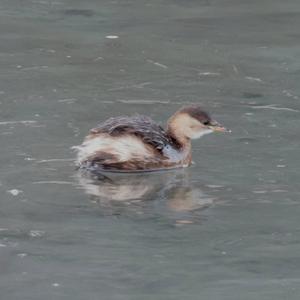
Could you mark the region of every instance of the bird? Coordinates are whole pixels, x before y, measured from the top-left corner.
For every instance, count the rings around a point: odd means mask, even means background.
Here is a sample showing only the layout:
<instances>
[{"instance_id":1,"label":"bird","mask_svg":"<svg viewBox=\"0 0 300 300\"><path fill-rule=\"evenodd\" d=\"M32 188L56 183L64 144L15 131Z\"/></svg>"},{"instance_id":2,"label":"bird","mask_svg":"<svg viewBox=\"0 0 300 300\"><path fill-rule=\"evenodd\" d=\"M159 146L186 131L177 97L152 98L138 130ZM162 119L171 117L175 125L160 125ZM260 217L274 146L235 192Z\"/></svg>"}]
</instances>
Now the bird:
<instances>
[{"instance_id":1,"label":"bird","mask_svg":"<svg viewBox=\"0 0 300 300\"><path fill-rule=\"evenodd\" d=\"M73 147L77 152L76 164L78 168L94 172L141 172L165 170L190 166L192 162L191 140L196 139L213 132L228 132L230 131L211 118L210 114L204 110L198 105L191 105L182 107L169 118L165 129L147 116L141 115L112 117L92 128L87 135L81 145Z\"/></svg>"}]
</instances>

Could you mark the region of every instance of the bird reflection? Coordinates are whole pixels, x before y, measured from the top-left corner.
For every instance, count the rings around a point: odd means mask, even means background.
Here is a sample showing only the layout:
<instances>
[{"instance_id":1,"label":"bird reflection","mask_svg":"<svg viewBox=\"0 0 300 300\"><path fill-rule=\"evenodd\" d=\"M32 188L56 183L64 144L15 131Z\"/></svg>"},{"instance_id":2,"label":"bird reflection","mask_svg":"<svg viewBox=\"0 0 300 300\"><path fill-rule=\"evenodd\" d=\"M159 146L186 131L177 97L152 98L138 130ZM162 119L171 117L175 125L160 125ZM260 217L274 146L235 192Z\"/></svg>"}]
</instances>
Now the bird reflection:
<instances>
[{"instance_id":1,"label":"bird reflection","mask_svg":"<svg viewBox=\"0 0 300 300\"><path fill-rule=\"evenodd\" d=\"M210 206L214 203L215 198L210 197L203 192L200 187L193 185L189 179L189 172L184 169L166 172L125 174L110 173L94 174L93 176L83 172L77 174L79 187L83 189L93 202L105 207L120 209L120 205L127 208L134 204L135 210L139 209L139 213L144 214L143 209L151 207L151 213L159 212L159 214L178 213L188 213L201 210Z\"/></svg>"}]
</instances>

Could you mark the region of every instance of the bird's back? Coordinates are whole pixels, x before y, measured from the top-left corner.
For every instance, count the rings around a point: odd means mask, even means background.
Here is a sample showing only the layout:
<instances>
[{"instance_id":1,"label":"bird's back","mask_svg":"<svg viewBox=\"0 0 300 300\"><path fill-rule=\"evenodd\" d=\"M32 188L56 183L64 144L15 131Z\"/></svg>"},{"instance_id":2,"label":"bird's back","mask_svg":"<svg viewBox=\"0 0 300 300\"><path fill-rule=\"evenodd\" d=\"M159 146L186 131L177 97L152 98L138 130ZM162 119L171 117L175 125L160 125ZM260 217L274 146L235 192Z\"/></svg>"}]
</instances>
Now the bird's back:
<instances>
[{"instance_id":1,"label":"bird's back","mask_svg":"<svg viewBox=\"0 0 300 300\"><path fill-rule=\"evenodd\" d=\"M142 115L136 115L130 117L126 116L114 117L109 119L90 130L90 133L92 136L96 134L108 134L113 137L118 137L126 135L130 135L135 136L139 138L146 144L151 145L154 149L158 151L162 151L167 145L172 145L176 143L171 139L163 128L150 118L146 116Z\"/></svg>"}]
</instances>

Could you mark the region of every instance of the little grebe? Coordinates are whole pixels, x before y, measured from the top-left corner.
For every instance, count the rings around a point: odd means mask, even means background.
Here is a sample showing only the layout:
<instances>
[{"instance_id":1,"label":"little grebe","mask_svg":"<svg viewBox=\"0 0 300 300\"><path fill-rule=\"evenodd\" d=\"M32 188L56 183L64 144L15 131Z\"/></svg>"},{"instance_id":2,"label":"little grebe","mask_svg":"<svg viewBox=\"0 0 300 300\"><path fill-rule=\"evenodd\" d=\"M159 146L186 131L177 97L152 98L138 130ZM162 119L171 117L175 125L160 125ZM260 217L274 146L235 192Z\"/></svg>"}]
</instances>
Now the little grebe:
<instances>
[{"instance_id":1,"label":"little grebe","mask_svg":"<svg viewBox=\"0 0 300 300\"><path fill-rule=\"evenodd\" d=\"M180 167L185 167L191 165L191 139L196 139L206 134L216 131L224 132L228 131L218 123L212 119L208 113L202 110L198 105L184 107L175 113L168 121L166 130L156 123L150 118L146 116L140 115L129 117L126 116L111 118L91 130L81 145L74 147L78 150L77 161L77 167L93 171L110 171L119 172L150 171Z\"/></svg>"}]
</instances>

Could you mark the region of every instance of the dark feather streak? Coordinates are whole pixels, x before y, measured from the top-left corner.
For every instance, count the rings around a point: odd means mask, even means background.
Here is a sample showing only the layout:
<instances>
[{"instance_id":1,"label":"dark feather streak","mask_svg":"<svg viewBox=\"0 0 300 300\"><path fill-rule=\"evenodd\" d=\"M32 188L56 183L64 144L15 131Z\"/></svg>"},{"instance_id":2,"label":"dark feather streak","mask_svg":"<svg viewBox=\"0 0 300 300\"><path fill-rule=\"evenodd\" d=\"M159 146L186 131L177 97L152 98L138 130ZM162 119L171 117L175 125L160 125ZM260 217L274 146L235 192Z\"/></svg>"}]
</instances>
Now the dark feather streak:
<instances>
[{"instance_id":1,"label":"dark feather streak","mask_svg":"<svg viewBox=\"0 0 300 300\"><path fill-rule=\"evenodd\" d=\"M97 134L104 133L108 134L112 136L119 136L127 134L136 136L140 138L145 143L152 146L155 149L161 152L165 146L170 145L176 148L180 147L179 146L178 142L170 136L167 133L161 126L156 123L150 118L146 116L142 115L136 115L131 117L126 116L118 117L113 117L102 123L101 123L90 131L91 134Z\"/></svg>"}]
</instances>

